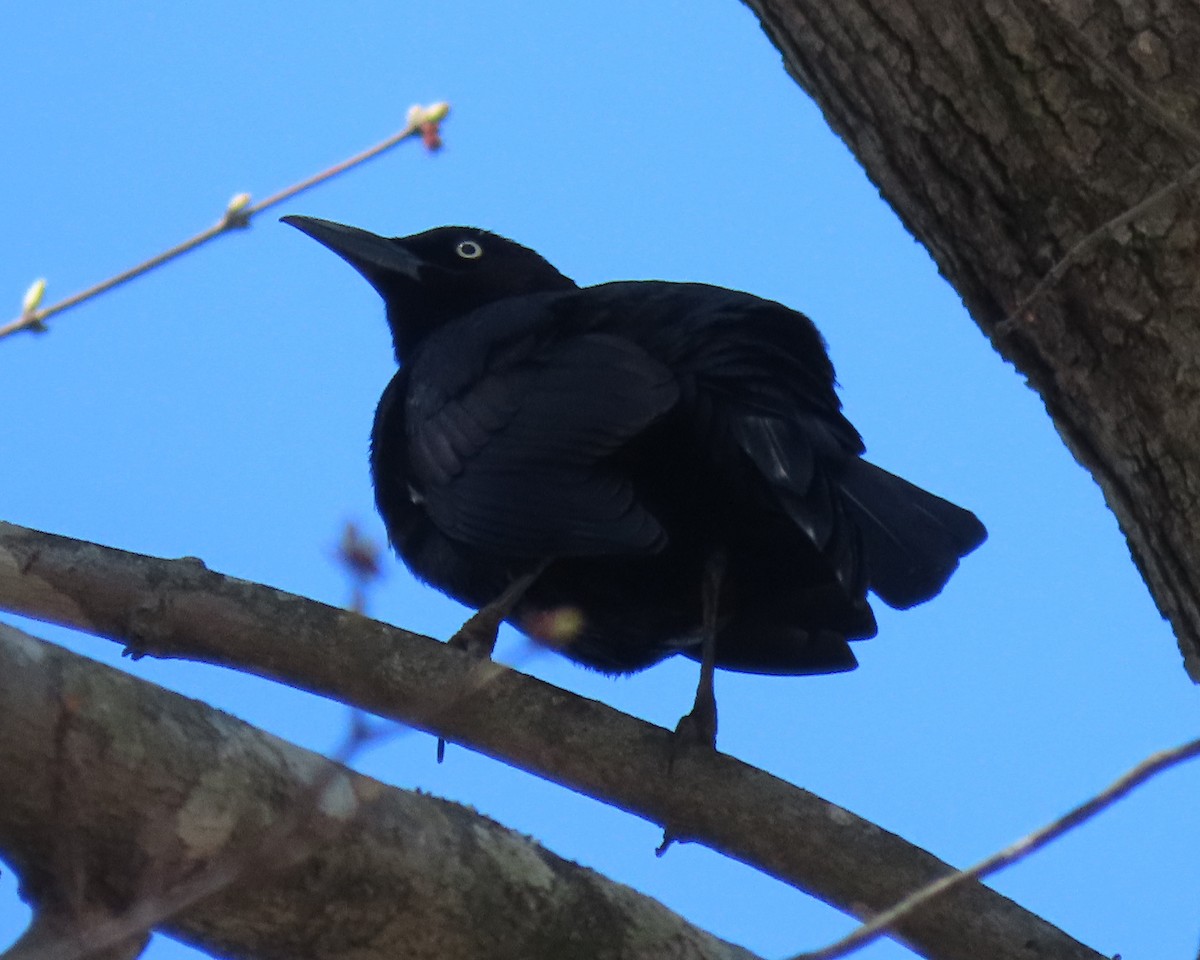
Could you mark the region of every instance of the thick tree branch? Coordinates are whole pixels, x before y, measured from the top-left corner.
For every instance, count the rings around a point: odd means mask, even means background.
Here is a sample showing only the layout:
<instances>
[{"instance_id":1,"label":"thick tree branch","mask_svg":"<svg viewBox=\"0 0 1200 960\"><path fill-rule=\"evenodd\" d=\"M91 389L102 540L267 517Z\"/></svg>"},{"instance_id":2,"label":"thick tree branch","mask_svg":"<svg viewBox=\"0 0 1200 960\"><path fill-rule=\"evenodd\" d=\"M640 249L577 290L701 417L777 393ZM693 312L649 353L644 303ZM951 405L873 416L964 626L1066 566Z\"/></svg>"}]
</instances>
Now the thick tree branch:
<instances>
[{"instance_id":1,"label":"thick tree branch","mask_svg":"<svg viewBox=\"0 0 1200 960\"><path fill-rule=\"evenodd\" d=\"M794 78L812 96L914 236L923 243L996 348L1030 380L1074 455L1098 480L1159 608L1172 622L1189 673L1200 681L1200 417L1200 251L1195 180L1200 144L1200 9L1194 4L1128 4L1110 0L999 0L985 4L953 4L935 0L748 0Z\"/></svg>"},{"instance_id":2,"label":"thick tree branch","mask_svg":"<svg viewBox=\"0 0 1200 960\"><path fill-rule=\"evenodd\" d=\"M952 870L930 854L828 802L724 755L687 755L666 775L669 732L491 663L481 663L438 642L311 601L208 571L198 560L163 561L0 523L0 607L128 643L142 652L232 666L336 699L435 733L662 825L675 837L701 843L793 885L856 917L866 918ZM1031 960L1042 958L1098 960L1099 955L975 881L957 888L899 924L897 935L922 955L959 960Z\"/></svg>"},{"instance_id":3,"label":"thick tree branch","mask_svg":"<svg viewBox=\"0 0 1200 960\"><path fill-rule=\"evenodd\" d=\"M459 805L380 784L192 700L75 655L0 624L0 781L0 850L15 864L43 924L17 948L23 960L71 960L83 956L136 956L138 933L151 925L221 956L325 960L431 958L580 958L753 960L752 955L689 925L656 902L555 856L528 840ZM133 940L124 952L107 948Z\"/></svg>"}]
</instances>

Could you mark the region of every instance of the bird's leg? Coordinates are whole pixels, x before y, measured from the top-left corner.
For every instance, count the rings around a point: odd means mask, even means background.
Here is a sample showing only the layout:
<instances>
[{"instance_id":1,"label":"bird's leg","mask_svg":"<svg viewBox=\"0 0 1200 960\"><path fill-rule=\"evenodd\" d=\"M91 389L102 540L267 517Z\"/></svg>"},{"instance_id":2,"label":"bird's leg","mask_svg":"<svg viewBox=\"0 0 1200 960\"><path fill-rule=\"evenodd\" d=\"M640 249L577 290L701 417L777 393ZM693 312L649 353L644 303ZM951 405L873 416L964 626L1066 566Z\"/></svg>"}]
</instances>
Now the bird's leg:
<instances>
[{"instance_id":1,"label":"bird's leg","mask_svg":"<svg viewBox=\"0 0 1200 960\"><path fill-rule=\"evenodd\" d=\"M550 561L545 559L534 570L513 580L499 596L473 614L449 640L448 645L484 659L490 659L496 643L500 624L509 616L528 590L546 568ZM439 736L437 746L437 760L440 764L444 760L445 740Z\"/></svg>"},{"instance_id":2,"label":"bird's leg","mask_svg":"<svg viewBox=\"0 0 1200 960\"><path fill-rule=\"evenodd\" d=\"M718 606L725 565L724 553L719 552L712 554L706 564L702 584L702 653L699 681L692 710L681 719L676 727L670 761L672 765L680 748L692 744L705 746L715 751L717 724L717 711L714 687Z\"/></svg>"},{"instance_id":3,"label":"bird's leg","mask_svg":"<svg viewBox=\"0 0 1200 960\"><path fill-rule=\"evenodd\" d=\"M543 561L531 572L513 580L499 596L473 614L447 642L452 646L485 659L490 658L495 645L500 624L509 616L528 590L545 569L549 561Z\"/></svg>"},{"instance_id":4,"label":"bird's leg","mask_svg":"<svg viewBox=\"0 0 1200 960\"><path fill-rule=\"evenodd\" d=\"M671 772L680 752L694 744L715 752L717 715L714 685L718 604L725 565L724 553L716 552L707 561L702 582L702 651L700 677L692 710L680 719L673 734L669 750L667 769ZM662 857L677 838L669 823L664 826L663 840L656 850L656 855Z\"/></svg>"}]
</instances>

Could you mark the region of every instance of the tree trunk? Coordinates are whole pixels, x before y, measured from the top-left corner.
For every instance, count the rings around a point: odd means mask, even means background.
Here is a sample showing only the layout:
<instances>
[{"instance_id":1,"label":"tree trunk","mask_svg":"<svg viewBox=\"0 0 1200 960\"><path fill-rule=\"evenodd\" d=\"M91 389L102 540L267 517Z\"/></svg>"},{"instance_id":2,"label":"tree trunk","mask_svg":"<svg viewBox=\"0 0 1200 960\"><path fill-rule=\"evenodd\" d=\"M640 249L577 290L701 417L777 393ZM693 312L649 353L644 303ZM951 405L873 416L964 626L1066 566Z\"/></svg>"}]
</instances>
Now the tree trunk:
<instances>
[{"instance_id":1,"label":"tree trunk","mask_svg":"<svg viewBox=\"0 0 1200 960\"><path fill-rule=\"evenodd\" d=\"M962 4L933 0L748 0L794 78L813 97L911 232L923 243L998 351L1019 369L1038 392L1067 446L1099 482L1161 612L1172 622L1190 676L1200 682L1200 257L1194 184L1200 177L1200 7L1167 0L999 0Z\"/></svg>"}]
</instances>

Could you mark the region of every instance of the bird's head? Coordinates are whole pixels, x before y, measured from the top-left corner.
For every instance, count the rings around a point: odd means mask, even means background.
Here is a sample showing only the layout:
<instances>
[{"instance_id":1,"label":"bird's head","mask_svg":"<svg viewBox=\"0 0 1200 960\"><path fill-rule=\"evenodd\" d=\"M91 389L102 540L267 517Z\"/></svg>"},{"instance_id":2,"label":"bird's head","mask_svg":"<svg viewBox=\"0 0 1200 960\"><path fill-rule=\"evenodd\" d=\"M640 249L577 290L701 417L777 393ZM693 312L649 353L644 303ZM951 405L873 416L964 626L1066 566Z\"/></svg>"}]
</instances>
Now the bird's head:
<instances>
[{"instance_id":1,"label":"bird's head","mask_svg":"<svg viewBox=\"0 0 1200 960\"><path fill-rule=\"evenodd\" d=\"M355 227L309 217L288 215L281 220L305 233L346 260L375 288L385 302L398 360L402 360L431 330L490 303L513 296L577 288L575 284L534 251L498 235L472 227L444 226L409 236L386 238Z\"/></svg>"}]
</instances>

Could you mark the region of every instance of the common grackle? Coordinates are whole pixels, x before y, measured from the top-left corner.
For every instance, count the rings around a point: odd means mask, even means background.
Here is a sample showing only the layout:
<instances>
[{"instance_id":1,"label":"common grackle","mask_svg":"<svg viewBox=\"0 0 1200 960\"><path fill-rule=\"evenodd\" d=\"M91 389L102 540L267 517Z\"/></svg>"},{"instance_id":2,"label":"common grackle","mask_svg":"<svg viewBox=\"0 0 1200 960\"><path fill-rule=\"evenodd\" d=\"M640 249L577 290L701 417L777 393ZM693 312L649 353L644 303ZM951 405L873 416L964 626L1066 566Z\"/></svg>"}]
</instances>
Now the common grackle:
<instances>
[{"instance_id":1,"label":"common grackle","mask_svg":"<svg viewBox=\"0 0 1200 960\"><path fill-rule=\"evenodd\" d=\"M400 368L381 398L372 433L371 464L377 503L395 550L416 576L480 612L458 640L489 654L500 618L583 664L610 673L629 673L681 652L703 664L696 703L679 728L692 740L715 743L714 668L770 674L818 674L850 670L857 664L848 643L877 633L868 591L894 608L907 608L936 596L963 557L986 538L975 515L866 461L861 436L842 414L824 341L808 317L775 302L711 285L654 281L616 282L580 288L534 251L494 234L470 227L441 227L408 237L388 238L328 221L296 216L283 218L351 263L382 296Z\"/></svg>"}]
</instances>

